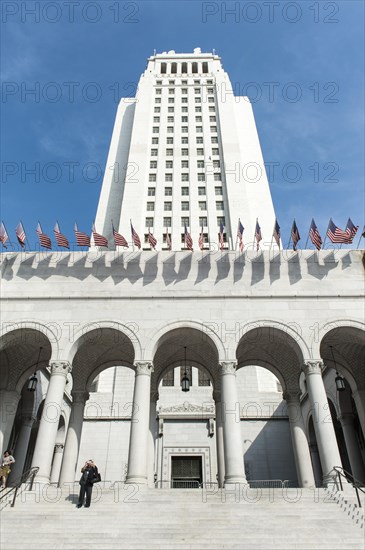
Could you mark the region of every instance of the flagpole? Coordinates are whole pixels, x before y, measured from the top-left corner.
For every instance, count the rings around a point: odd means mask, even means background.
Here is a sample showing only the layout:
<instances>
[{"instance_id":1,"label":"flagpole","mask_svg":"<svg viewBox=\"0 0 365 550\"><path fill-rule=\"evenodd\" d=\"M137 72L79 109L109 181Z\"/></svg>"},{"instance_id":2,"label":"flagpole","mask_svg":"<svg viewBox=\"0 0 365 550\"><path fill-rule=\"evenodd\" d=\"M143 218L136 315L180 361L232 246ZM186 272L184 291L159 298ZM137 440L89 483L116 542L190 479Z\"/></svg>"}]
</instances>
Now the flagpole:
<instances>
[{"instance_id":1,"label":"flagpole","mask_svg":"<svg viewBox=\"0 0 365 550\"><path fill-rule=\"evenodd\" d=\"M305 249L307 249L307 246L310 235L310 230L309 230L305 246Z\"/></svg>"},{"instance_id":2,"label":"flagpole","mask_svg":"<svg viewBox=\"0 0 365 550\"><path fill-rule=\"evenodd\" d=\"M322 247L324 250L324 246L327 238L328 228L329 230L330 220L331 222L332 218L330 218L326 232L324 241Z\"/></svg>"},{"instance_id":3,"label":"flagpole","mask_svg":"<svg viewBox=\"0 0 365 550\"><path fill-rule=\"evenodd\" d=\"M31 248L30 250L30 245L28 240L27 233L26 234L25 230L22 220L20 220L21 225L25 234L26 239L25 239L28 244L29 250L30 252ZM27 246L23 247L26 248L26 247Z\"/></svg>"},{"instance_id":4,"label":"flagpole","mask_svg":"<svg viewBox=\"0 0 365 550\"><path fill-rule=\"evenodd\" d=\"M8 240L9 244L11 244L13 248L13 244L11 240L10 241L10 237L5 225L3 221L2 222L2 223L4 227L6 233L8 237L7 242ZM7 249L7 247L3 245L5 249L6 247Z\"/></svg>"},{"instance_id":5,"label":"flagpole","mask_svg":"<svg viewBox=\"0 0 365 550\"><path fill-rule=\"evenodd\" d=\"M358 249L362 238L365 238L365 226L364 224L363 231L360 235L359 241L358 242L357 249Z\"/></svg>"}]
</instances>

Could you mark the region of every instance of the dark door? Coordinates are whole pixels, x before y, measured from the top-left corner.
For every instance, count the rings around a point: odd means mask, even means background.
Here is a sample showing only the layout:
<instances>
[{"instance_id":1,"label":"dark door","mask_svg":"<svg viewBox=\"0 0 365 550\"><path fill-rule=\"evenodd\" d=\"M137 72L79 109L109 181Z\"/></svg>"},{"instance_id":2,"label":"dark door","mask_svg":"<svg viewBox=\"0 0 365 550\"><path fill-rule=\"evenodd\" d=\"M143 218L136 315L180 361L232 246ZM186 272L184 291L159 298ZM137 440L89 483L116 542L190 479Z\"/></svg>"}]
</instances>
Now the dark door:
<instances>
[{"instance_id":1,"label":"dark door","mask_svg":"<svg viewBox=\"0 0 365 550\"><path fill-rule=\"evenodd\" d=\"M176 456L171 458L172 462L171 463L171 484L172 488L198 488L202 482L202 457L196 456Z\"/></svg>"}]
</instances>

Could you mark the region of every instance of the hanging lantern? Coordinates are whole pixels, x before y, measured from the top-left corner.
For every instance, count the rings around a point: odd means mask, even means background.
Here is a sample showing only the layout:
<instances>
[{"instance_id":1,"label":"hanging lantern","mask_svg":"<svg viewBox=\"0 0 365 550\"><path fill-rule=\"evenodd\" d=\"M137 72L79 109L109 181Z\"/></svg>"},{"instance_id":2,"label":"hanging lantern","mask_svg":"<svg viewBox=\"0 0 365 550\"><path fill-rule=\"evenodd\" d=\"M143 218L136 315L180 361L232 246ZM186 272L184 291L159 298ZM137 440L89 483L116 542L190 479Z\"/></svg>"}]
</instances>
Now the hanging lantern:
<instances>
[{"instance_id":1,"label":"hanging lantern","mask_svg":"<svg viewBox=\"0 0 365 550\"><path fill-rule=\"evenodd\" d=\"M338 373L336 363L332 346L329 346L331 350L332 358L336 372L335 382L337 391L341 392L346 390L345 383L345 379Z\"/></svg>"},{"instance_id":2,"label":"hanging lantern","mask_svg":"<svg viewBox=\"0 0 365 550\"><path fill-rule=\"evenodd\" d=\"M184 375L181 381L181 387L183 392L188 392L190 389L190 380L188 376L187 377L186 364L186 345L184 348L185 355L184 356L184 366L185 372L184 370Z\"/></svg>"},{"instance_id":3,"label":"hanging lantern","mask_svg":"<svg viewBox=\"0 0 365 550\"><path fill-rule=\"evenodd\" d=\"M36 369L33 375L28 381L27 390L31 392L33 392L37 389L36 388L38 381L36 374L38 365L39 365L40 356L42 348L43 347L40 347L37 361L36 365Z\"/></svg>"}]
</instances>

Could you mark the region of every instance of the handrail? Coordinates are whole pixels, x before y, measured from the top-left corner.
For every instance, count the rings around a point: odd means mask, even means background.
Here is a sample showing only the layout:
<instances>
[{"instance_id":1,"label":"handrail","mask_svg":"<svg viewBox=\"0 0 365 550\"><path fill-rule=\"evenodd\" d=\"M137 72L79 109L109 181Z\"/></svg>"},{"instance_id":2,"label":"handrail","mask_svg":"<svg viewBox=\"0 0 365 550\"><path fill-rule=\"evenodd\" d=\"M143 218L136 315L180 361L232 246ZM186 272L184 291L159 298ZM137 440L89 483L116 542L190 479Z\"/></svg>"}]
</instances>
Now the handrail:
<instances>
[{"instance_id":1,"label":"handrail","mask_svg":"<svg viewBox=\"0 0 365 550\"><path fill-rule=\"evenodd\" d=\"M22 484L31 479L29 490L32 490L35 477L39 471L39 467L32 467L24 472L20 477L15 480L15 484L6 492L6 487L0 491L0 503L14 491L13 501L12 499L11 507L14 507L17 494L18 490Z\"/></svg>"},{"instance_id":2,"label":"handrail","mask_svg":"<svg viewBox=\"0 0 365 550\"><path fill-rule=\"evenodd\" d=\"M362 506L361 501L359 495L359 490L363 493L365 494L365 490L364 488L360 486L361 482L343 468L338 466L334 466L333 470L337 473L338 480L340 485L341 491L343 491L343 486L341 476L347 479L348 481L350 477L350 482L355 490L358 502L360 509Z\"/></svg>"}]
</instances>

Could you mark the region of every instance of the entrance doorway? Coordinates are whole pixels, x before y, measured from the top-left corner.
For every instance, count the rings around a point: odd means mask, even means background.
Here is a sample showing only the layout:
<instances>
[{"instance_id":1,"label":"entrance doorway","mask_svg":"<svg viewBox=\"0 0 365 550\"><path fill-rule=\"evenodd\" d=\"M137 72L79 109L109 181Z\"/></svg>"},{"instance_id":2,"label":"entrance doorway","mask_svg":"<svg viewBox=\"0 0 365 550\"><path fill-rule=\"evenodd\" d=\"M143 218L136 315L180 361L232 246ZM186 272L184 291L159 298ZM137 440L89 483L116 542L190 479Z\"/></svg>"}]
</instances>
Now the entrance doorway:
<instances>
[{"instance_id":1,"label":"entrance doorway","mask_svg":"<svg viewBox=\"0 0 365 550\"><path fill-rule=\"evenodd\" d=\"M199 488L202 482L202 456L171 456L171 488Z\"/></svg>"}]
</instances>

